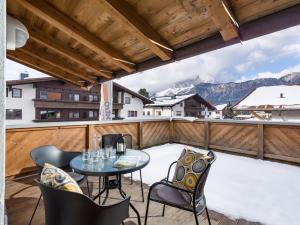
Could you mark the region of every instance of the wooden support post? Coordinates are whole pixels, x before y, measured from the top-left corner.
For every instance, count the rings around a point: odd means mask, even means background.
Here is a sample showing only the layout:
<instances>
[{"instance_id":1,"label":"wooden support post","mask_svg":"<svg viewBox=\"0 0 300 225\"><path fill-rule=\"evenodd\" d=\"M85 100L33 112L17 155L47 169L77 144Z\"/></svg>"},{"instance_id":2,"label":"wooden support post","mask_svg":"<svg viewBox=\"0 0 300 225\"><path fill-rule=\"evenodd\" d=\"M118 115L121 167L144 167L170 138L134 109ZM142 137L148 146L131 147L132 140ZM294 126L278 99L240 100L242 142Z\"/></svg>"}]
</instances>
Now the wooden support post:
<instances>
[{"instance_id":1,"label":"wooden support post","mask_svg":"<svg viewBox=\"0 0 300 225\"><path fill-rule=\"evenodd\" d=\"M205 149L208 149L209 147L209 137L210 139L209 135L210 131L209 133L209 125L208 121L205 121L204 124L204 128L205 130L204 133L205 131L204 136L204 145Z\"/></svg>"},{"instance_id":2,"label":"wooden support post","mask_svg":"<svg viewBox=\"0 0 300 225\"><path fill-rule=\"evenodd\" d=\"M265 125L261 124L256 125L258 126L258 158L260 159L264 159L264 130L263 132L264 128L264 126Z\"/></svg>"},{"instance_id":3,"label":"wooden support post","mask_svg":"<svg viewBox=\"0 0 300 225\"><path fill-rule=\"evenodd\" d=\"M174 122L172 121L170 121L170 138L169 136L170 143L174 143Z\"/></svg>"},{"instance_id":4,"label":"wooden support post","mask_svg":"<svg viewBox=\"0 0 300 225\"><path fill-rule=\"evenodd\" d=\"M88 126L87 124L86 131L86 149L92 148L93 141L94 131L94 126L90 124Z\"/></svg>"},{"instance_id":5,"label":"wooden support post","mask_svg":"<svg viewBox=\"0 0 300 225\"><path fill-rule=\"evenodd\" d=\"M6 83L5 78L4 67L6 55L6 1L4 0L5 1L0 1L0 91L0 146L0 200L0 224L4 223L5 218L4 213L4 208L5 180L5 97Z\"/></svg>"},{"instance_id":6,"label":"wooden support post","mask_svg":"<svg viewBox=\"0 0 300 225\"><path fill-rule=\"evenodd\" d=\"M138 130L139 144L138 142L139 149L143 149L143 129L144 125L143 122L139 122L138 126Z\"/></svg>"}]
</instances>

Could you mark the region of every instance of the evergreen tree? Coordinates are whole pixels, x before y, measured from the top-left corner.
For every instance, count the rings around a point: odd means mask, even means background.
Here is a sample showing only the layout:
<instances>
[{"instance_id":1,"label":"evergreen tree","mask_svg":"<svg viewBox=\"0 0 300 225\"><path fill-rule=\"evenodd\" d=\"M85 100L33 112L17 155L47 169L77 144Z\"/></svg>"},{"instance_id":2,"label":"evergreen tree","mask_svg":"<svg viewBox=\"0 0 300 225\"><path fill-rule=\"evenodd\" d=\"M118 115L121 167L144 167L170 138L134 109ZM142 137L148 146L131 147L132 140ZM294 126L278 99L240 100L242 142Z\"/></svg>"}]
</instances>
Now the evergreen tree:
<instances>
[{"instance_id":1,"label":"evergreen tree","mask_svg":"<svg viewBox=\"0 0 300 225\"><path fill-rule=\"evenodd\" d=\"M137 92L140 94L148 98L149 98L149 92L146 92L148 91L144 88L142 88Z\"/></svg>"},{"instance_id":2,"label":"evergreen tree","mask_svg":"<svg viewBox=\"0 0 300 225\"><path fill-rule=\"evenodd\" d=\"M235 115L234 113L232 104L229 102L228 103L224 111L224 119L233 119Z\"/></svg>"}]
</instances>

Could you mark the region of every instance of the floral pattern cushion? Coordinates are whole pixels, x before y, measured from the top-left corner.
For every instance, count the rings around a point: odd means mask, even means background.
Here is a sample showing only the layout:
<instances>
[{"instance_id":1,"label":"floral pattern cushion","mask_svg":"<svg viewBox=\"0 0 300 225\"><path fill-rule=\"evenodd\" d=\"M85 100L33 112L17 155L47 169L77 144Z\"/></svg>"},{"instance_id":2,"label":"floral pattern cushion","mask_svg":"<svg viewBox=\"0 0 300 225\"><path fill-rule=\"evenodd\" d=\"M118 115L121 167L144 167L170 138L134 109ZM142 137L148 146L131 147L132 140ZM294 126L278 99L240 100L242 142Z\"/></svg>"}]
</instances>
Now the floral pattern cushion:
<instances>
[{"instance_id":1,"label":"floral pattern cushion","mask_svg":"<svg viewBox=\"0 0 300 225\"><path fill-rule=\"evenodd\" d=\"M208 164L211 159L211 157L205 154L201 153L185 148L182 152L177 162L177 163L173 180L173 184L178 187L187 190L191 190L192 192L195 188L197 184L198 179L205 170ZM183 196L184 194L185 199L191 203L192 197L192 195L188 194L185 193L187 192L182 192Z\"/></svg>"},{"instance_id":2,"label":"floral pattern cushion","mask_svg":"<svg viewBox=\"0 0 300 225\"><path fill-rule=\"evenodd\" d=\"M69 174L62 170L48 163L45 163L44 167L41 174L41 183L42 183L51 187L59 189L78 193L83 194L82 190L81 189L77 183Z\"/></svg>"}]
</instances>

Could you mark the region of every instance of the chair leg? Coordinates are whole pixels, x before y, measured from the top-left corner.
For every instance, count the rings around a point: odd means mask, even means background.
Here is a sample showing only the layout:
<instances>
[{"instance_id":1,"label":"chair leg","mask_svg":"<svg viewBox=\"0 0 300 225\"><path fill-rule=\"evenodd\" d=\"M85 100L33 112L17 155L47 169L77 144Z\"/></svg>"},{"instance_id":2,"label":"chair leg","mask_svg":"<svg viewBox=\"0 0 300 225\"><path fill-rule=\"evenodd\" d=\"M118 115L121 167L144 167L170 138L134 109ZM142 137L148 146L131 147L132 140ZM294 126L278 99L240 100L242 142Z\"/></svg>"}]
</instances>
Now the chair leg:
<instances>
[{"instance_id":1,"label":"chair leg","mask_svg":"<svg viewBox=\"0 0 300 225\"><path fill-rule=\"evenodd\" d=\"M89 197L91 197L91 195L89 187L88 177L86 177L86 182L88 194Z\"/></svg>"},{"instance_id":2,"label":"chair leg","mask_svg":"<svg viewBox=\"0 0 300 225\"><path fill-rule=\"evenodd\" d=\"M165 206L167 205L163 204L163 210L162 214L163 218L165 214Z\"/></svg>"},{"instance_id":3,"label":"chair leg","mask_svg":"<svg viewBox=\"0 0 300 225\"><path fill-rule=\"evenodd\" d=\"M40 194L39 198L36 205L30 220L29 225L31 225L33 219L37 209L42 196L42 194Z\"/></svg>"},{"instance_id":4,"label":"chair leg","mask_svg":"<svg viewBox=\"0 0 300 225\"><path fill-rule=\"evenodd\" d=\"M144 196L143 185L142 174L140 169L140 182L141 190L142 198L142 202L144 202Z\"/></svg>"},{"instance_id":5,"label":"chair leg","mask_svg":"<svg viewBox=\"0 0 300 225\"><path fill-rule=\"evenodd\" d=\"M198 216L197 218L197 214L194 210L194 215L196 223L196 225L199 225Z\"/></svg>"},{"instance_id":6,"label":"chair leg","mask_svg":"<svg viewBox=\"0 0 300 225\"><path fill-rule=\"evenodd\" d=\"M133 183L133 173L131 172L130 184L132 185Z\"/></svg>"},{"instance_id":7,"label":"chair leg","mask_svg":"<svg viewBox=\"0 0 300 225\"><path fill-rule=\"evenodd\" d=\"M211 225L211 223L208 211L207 207L205 207L207 217L209 225Z\"/></svg>"},{"instance_id":8,"label":"chair leg","mask_svg":"<svg viewBox=\"0 0 300 225\"><path fill-rule=\"evenodd\" d=\"M144 225L147 225L148 213L150 200L148 195L146 210L145 218Z\"/></svg>"}]
</instances>

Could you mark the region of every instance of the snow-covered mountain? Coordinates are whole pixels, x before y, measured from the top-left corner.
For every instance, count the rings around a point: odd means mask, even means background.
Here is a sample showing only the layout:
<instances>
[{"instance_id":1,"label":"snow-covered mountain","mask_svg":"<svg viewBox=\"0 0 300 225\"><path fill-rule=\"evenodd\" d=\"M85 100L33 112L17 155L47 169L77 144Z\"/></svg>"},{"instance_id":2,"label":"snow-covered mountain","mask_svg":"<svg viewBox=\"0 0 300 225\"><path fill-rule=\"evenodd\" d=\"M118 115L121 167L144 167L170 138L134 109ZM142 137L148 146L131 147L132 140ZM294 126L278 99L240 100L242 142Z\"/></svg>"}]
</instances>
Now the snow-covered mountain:
<instances>
[{"instance_id":1,"label":"snow-covered mountain","mask_svg":"<svg viewBox=\"0 0 300 225\"><path fill-rule=\"evenodd\" d=\"M158 92L153 96L157 97L175 95L184 95L188 94L197 93L210 102L215 105L220 104L229 103L227 102L235 103L257 87L267 86L288 85L300 84L300 72L295 72L285 75L278 79L276 78L266 78L251 80L243 82L215 83L209 83L201 81L198 76L194 79L185 80L174 84L174 88L170 88Z\"/></svg>"}]
</instances>

